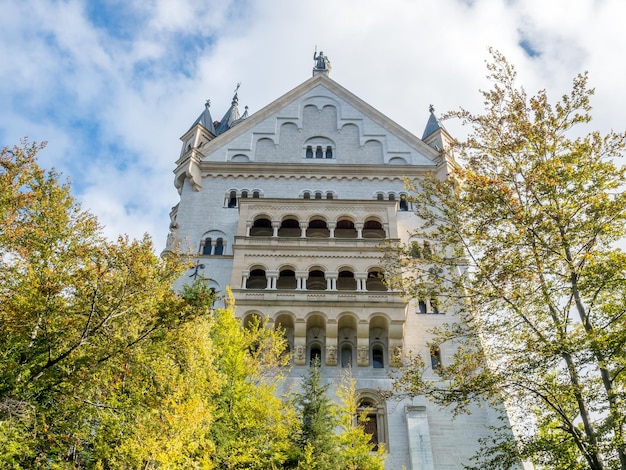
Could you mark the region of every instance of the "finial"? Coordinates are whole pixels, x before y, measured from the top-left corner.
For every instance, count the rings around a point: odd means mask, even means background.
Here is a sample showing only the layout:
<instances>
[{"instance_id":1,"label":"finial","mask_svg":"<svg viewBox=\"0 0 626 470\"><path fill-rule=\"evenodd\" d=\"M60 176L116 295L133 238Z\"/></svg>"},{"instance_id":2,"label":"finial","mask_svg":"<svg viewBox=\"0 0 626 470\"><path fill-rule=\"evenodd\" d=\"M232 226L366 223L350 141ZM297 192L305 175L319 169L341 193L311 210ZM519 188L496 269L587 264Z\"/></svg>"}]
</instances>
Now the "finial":
<instances>
[{"instance_id":1,"label":"finial","mask_svg":"<svg viewBox=\"0 0 626 470\"><path fill-rule=\"evenodd\" d=\"M329 61L328 57L324 56L323 50L318 55L317 50L317 46L315 46L315 50L313 58L314 62L315 60L315 65L313 69L313 75L316 75L318 73L323 73L327 75L329 74L331 67L330 61Z\"/></svg>"},{"instance_id":2,"label":"finial","mask_svg":"<svg viewBox=\"0 0 626 470\"><path fill-rule=\"evenodd\" d=\"M430 113L434 113L435 109L433 105L431 103L429 106L429 111Z\"/></svg>"},{"instance_id":3,"label":"finial","mask_svg":"<svg viewBox=\"0 0 626 470\"><path fill-rule=\"evenodd\" d=\"M237 93L239 88L240 88L241 84L241 82L238 82L234 91L235 95Z\"/></svg>"},{"instance_id":4,"label":"finial","mask_svg":"<svg viewBox=\"0 0 626 470\"><path fill-rule=\"evenodd\" d=\"M207 99L205 102L205 106L206 108L210 108L211 103L210 100L211 99Z\"/></svg>"}]
</instances>

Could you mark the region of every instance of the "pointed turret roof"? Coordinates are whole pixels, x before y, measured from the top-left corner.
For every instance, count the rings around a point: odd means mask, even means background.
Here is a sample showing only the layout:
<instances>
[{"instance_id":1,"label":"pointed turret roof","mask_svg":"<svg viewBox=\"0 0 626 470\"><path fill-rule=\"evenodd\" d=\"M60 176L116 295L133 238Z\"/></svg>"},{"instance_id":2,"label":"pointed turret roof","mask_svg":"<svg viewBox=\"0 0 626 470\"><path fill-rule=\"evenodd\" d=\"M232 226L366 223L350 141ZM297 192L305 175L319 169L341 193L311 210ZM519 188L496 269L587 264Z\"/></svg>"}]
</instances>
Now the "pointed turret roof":
<instances>
[{"instance_id":1,"label":"pointed turret roof","mask_svg":"<svg viewBox=\"0 0 626 470\"><path fill-rule=\"evenodd\" d=\"M434 112L435 110L433 105L430 105L429 108L430 115L423 134L422 139L423 140L436 131L440 129L445 131L445 127L441 123L437 117L436 117Z\"/></svg>"},{"instance_id":2,"label":"pointed turret roof","mask_svg":"<svg viewBox=\"0 0 626 470\"><path fill-rule=\"evenodd\" d=\"M238 97L237 92L240 85L238 83L230 107L220 122L220 123L216 130L218 135L219 135L225 132L238 122L242 118L239 114L238 105Z\"/></svg>"},{"instance_id":3,"label":"pointed turret roof","mask_svg":"<svg viewBox=\"0 0 626 470\"><path fill-rule=\"evenodd\" d=\"M212 133L216 136L216 132L210 112L209 107L210 109L210 100L206 100L205 105L205 109L200 115L190 128L190 129L199 124L203 126Z\"/></svg>"}]
</instances>

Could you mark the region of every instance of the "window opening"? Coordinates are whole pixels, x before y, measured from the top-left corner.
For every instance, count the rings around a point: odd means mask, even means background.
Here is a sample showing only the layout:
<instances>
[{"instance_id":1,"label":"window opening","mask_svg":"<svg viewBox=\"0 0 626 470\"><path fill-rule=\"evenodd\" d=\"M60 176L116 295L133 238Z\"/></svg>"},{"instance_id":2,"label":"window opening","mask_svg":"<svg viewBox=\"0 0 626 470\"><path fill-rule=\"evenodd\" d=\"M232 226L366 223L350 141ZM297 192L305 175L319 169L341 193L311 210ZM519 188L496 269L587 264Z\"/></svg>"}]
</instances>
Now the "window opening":
<instances>
[{"instance_id":1,"label":"window opening","mask_svg":"<svg viewBox=\"0 0 626 470\"><path fill-rule=\"evenodd\" d=\"M316 192L315 195L315 199L317 200L321 200L322 198L322 193L320 192Z\"/></svg>"},{"instance_id":2,"label":"window opening","mask_svg":"<svg viewBox=\"0 0 626 470\"><path fill-rule=\"evenodd\" d=\"M318 219L314 219L309 222L306 232L306 236L312 238L327 238L330 236L330 232L325 221Z\"/></svg>"},{"instance_id":3,"label":"window opening","mask_svg":"<svg viewBox=\"0 0 626 470\"><path fill-rule=\"evenodd\" d=\"M321 146L318 146L316 149L315 159L319 159L323 158L323 151Z\"/></svg>"},{"instance_id":4,"label":"window opening","mask_svg":"<svg viewBox=\"0 0 626 470\"><path fill-rule=\"evenodd\" d=\"M383 201L384 199L384 194L380 193L378 193L377 196L377 200L379 201Z\"/></svg>"},{"instance_id":5,"label":"window opening","mask_svg":"<svg viewBox=\"0 0 626 470\"><path fill-rule=\"evenodd\" d=\"M343 345L341 351L341 367L344 368L348 368L352 366L352 347L349 345Z\"/></svg>"},{"instance_id":6,"label":"window opening","mask_svg":"<svg viewBox=\"0 0 626 470\"><path fill-rule=\"evenodd\" d=\"M258 191L254 191L253 194L253 198L260 198L260 192Z\"/></svg>"},{"instance_id":7,"label":"window opening","mask_svg":"<svg viewBox=\"0 0 626 470\"><path fill-rule=\"evenodd\" d=\"M278 237L300 237L301 234L300 225L298 221L294 219L286 219L282 221L282 222L280 227L278 231Z\"/></svg>"},{"instance_id":8,"label":"window opening","mask_svg":"<svg viewBox=\"0 0 626 470\"><path fill-rule=\"evenodd\" d=\"M332 192L328 192L326 196L326 199L331 200L333 199L333 196Z\"/></svg>"},{"instance_id":9,"label":"window opening","mask_svg":"<svg viewBox=\"0 0 626 470\"><path fill-rule=\"evenodd\" d=\"M254 221L253 225L250 230L250 236L272 236L273 232L270 219L262 218Z\"/></svg>"},{"instance_id":10,"label":"window opening","mask_svg":"<svg viewBox=\"0 0 626 470\"><path fill-rule=\"evenodd\" d=\"M332 159L333 157L332 147L331 146L327 146L326 151L326 158L328 159Z\"/></svg>"},{"instance_id":11,"label":"window opening","mask_svg":"<svg viewBox=\"0 0 626 470\"><path fill-rule=\"evenodd\" d=\"M435 371L439 369L440 369L442 365L440 348L437 346L432 346L430 349L431 362L431 366L434 372Z\"/></svg>"},{"instance_id":12,"label":"window opening","mask_svg":"<svg viewBox=\"0 0 626 470\"><path fill-rule=\"evenodd\" d=\"M384 368L384 364L383 353L382 349L380 346L376 346L373 348L372 355L372 360L373 368Z\"/></svg>"},{"instance_id":13,"label":"window opening","mask_svg":"<svg viewBox=\"0 0 626 470\"><path fill-rule=\"evenodd\" d=\"M246 283L246 289L265 289L267 286L267 280L266 275L264 270L260 269L255 269L251 271Z\"/></svg>"},{"instance_id":14,"label":"window opening","mask_svg":"<svg viewBox=\"0 0 626 470\"><path fill-rule=\"evenodd\" d=\"M406 196L402 195L400 199L399 206L400 211L408 211L408 202L406 198Z\"/></svg>"},{"instance_id":15,"label":"window opening","mask_svg":"<svg viewBox=\"0 0 626 470\"><path fill-rule=\"evenodd\" d=\"M276 285L277 289L286 289L295 290L297 286L297 282L294 271L290 269L280 270Z\"/></svg>"},{"instance_id":16,"label":"window opening","mask_svg":"<svg viewBox=\"0 0 626 470\"><path fill-rule=\"evenodd\" d=\"M303 195L303 198L308 200L309 199L311 198L311 194L309 192L305 192Z\"/></svg>"},{"instance_id":17,"label":"window opening","mask_svg":"<svg viewBox=\"0 0 626 470\"><path fill-rule=\"evenodd\" d=\"M393 194L389 194L388 199L390 201L395 201L396 199L395 200L395 195Z\"/></svg>"},{"instance_id":18,"label":"window opening","mask_svg":"<svg viewBox=\"0 0 626 470\"><path fill-rule=\"evenodd\" d=\"M202 253L204 255L211 255L212 247L212 239L210 238L206 238L204 242L204 245Z\"/></svg>"},{"instance_id":19,"label":"window opening","mask_svg":"<svg viewBox=\"0 0 626 470\"><path fill-rule=\"evenodd\" d=\"M356 280L354 277L354 273L350 271L342 271L338 273L337 286L337 290L356 290Z\"/></svg>"},{"instance_id":20,"label":"window opening","mask_svg":"<svg viewBox=\"0 0 626 470\"><path fill-rule=\"evenodd\" d=\"M317 362L321 365L322 356L321 353L321 348L318 346L312 346L310 352L310 365L312 366Z\"/></svg>"},{"instance_id":21,"label":"window opening","mask_svg":"<svg viewBox=\"0 0 626 470\"><path fill-rule=\"evenodd\" d=\"M432 255L431 247L429 243L425 241L424 243L423 250L423 254L425 259L430 259Z\"/></svg>"},{"instance_id":22,"label":"window opening","mask_svg":"<svg viewBox=\"0 0 626 470\"><path fill-rule=\"evenodd\" d=\"M313 157L313 151L311 146L307 146L306 151L306 158L308 159L312 159Z\"/></svg>"},{"instance_id":23,"label":"window opening","mask_svg":"<svg viewBox=\"0 0 626 470\"><path fill-rule=\"evenodd\" d=\"M366 434L371 435L369 443L373 445L373 450L378 450L379 439L378 426L378 418L374 404L366 400L362 400L359 404L357 411L357 421L363 428ZM365 414L365 420L359 418Z\"/></svg>"},{"instance_id":24,"label":"window opening","mask_svg":"<svg viewBox=\"0 0 626 470\"><path fill-rule=\"evenodd\" d=\"M426 314L427 312L427 308L426 303L424 300L420 299L418 302L418 310L420 314Z\"/></svg>"},{"instance_id":25,"label":"window opening","mask_svg":"<svg viewBox=\"0 0 626 470\"><path fill-rule=\"evenodd\" d=\"M434 314L439 314L438 302L437 299L433 298L431 298L430 301L430 303L433 315Z\"/></svg>"},{"instance_id":26,"label":"window opening","mask_svg":"<svg viewBox=\"0 0 626 470\"><path fill-rule=\"evenodd\" d=\"M229 208L235 208L237 205L237 198L236 191L231 191L229 196L228 207Z\"/></svg>"},{"instance_id":27,"label":"window opening","mask_svg":"<svg viewBox=\"0 0 626 470\"><path fill-rule=\"evenodd\" d=\"M224 248L223 239L224 238L218 238L216 242L216 245L214 254L217 255L223 255Z\"/></svg>"},{"instance_id":28,"label":"window opening","mask_svg":"<svg viewBox=\"0 0 626 470\"><path fill-rule=\"evenodd\" d=\"M246 190L242 191L241 196L241 198L248 198L248 191L244 191Z\"/></svg>"}]
</instances>

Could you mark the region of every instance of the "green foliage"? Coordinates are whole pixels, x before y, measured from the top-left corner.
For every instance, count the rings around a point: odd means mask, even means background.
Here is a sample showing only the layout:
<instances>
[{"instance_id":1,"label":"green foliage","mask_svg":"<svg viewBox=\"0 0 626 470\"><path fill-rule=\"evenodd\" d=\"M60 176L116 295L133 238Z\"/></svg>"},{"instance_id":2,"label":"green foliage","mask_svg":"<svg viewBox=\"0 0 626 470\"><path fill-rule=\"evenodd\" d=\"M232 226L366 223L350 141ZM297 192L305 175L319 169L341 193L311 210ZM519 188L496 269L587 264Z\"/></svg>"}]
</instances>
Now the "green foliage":
<instances>
[{"instance_id":1,"label":"green foliage","mask_svg":"<svg viewBox=\"0 0 626 470\"><path fill-rule=\"evenodd\" d=\"M335 434L335 428L338 424L336 407L327 394L328 386L322 383L320 362L317 358L309 369L309 373L302 383L302 392L297 395L295 400L300 424L300 431L297 441L301 454L298 468L319 469L341 468L341 458L339 446Z\"/></svg>"},{"instance_id":2,"label":"green foliage","mask_svg":"<svg viewBox=\"0 0 626 470\"><path fill-rule=\"evenodd\" d=\"M473 400L506 400L520 425L518 445L510 445L510 438L502 435L489 448L502 451L488 468L511 468L509 456L520 455L548 468L626 469L625 403L626 339L626 256L614 243L624 238L626 227L626 172L616 162L626 146L626 134L576 133L577 126L590 123L590 91L585 73L575 77L571 93L552 105L544 90L531 97L515 86L516 72L501 54L492 51L494 59L488 66L493 89L484 93L485 113L476 115L465 110L449 113L473 128L467 140L458 146L464 167L451 165L449 179L442 181L433 177L411 183L418 215L425 223L417 236L432 242L430 259L410 259L410 246L400 248L388 257L397 282L410 297L437 295L447 302L446 311L457 312L459 320L434 331L436 343L452 342L462 346L452 360L438 371L444 382L434 383L424 379L418 366L411 368L397 386L413 394L426 394L438 402L464 412Z\"/></svg>"},{"instance_id":3,"label":"green foliage","mask_svg":"<svg viewBox=\"0 0 626 470\"><path fill-rule=\"evenodd\" d=\"M103 238L95 217L80 209L54 171L45 173L37 164L36 155L42 147L24 142L22 147L4 148L0 155L0 448L0 468L100 469L155 468L279 468L287 455L290 431L295 427L293 409L280 403L274 392L284 344L280 335L260 325L242 330L231 308L213 310L214 295L201 280L177 294L171 286L184 270L184 258L156 258L149 238L133 242L122 236L114 243Z\"/></svg>"}]
</instances>

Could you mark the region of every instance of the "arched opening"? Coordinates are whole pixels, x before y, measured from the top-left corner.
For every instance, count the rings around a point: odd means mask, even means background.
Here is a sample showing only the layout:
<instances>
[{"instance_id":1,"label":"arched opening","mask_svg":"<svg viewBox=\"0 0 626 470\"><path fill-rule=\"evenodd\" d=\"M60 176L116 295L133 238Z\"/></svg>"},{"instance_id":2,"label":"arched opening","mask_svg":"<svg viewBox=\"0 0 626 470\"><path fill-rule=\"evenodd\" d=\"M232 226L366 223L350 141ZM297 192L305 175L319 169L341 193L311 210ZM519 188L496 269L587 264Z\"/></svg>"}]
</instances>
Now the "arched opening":
<instances>
[{"instance_id":1,"label":"arched opening","mask_svg":"<svg viewBox=\"0 0 626 470\"><path fill-rule=\"evenodd\" d=\"M315 193L315 199L317 200L321 200L322 198L322 193L318 191L318 192Z\"/></svg>"},{"instance_id":2,"label":"arched opening","mask_svg":"<svg viewBox=\"0 0 626 470\"><path fill-rule=\"evenodd\" d=\"M352 345L348 344L344 344L341 348L341 367L343 368L347 368L352 367L353 356L353 352Z\"/></svg>"},{"instance_id":3,"label":"arched opening","mask_svg":"<svg viewBox=\"0 0 626 470\"><path fill-rule=\"evenodd\" d=\"M317 146L315 154L315 158L318 159L322 159L323 157L323 150L321 146Z\"/></svg>"},{"instance_id":4,"label":"arched opening","mask_svg":"<svg viewBox=\"0 0 626 470\"><path fill-rule=\"evenodd\" d=\"M261 269L252 269L246 283L246 289L266 289L267 285L267 280L265 270Z\"/></svg>"},{"instance_id":5,"label":"arched opening","mask_svg":"<svg viewBox=\"0 0 626 470\"><path fill-rule=\"evenodd\" d=\"M384 199L384 194L382 193L377 193L377 196L376 197L378 201L383 201Z\"/></svg>"},{"instance_id":6,"label":"arched opening","mask_svg":"<svg viewBox=\"0 0 626 470\"><path fill-rule=\"evenodd\" d=\"M327 225L326 221L319 219L315 219L308 222L308 227L306 231L306 236L309 238L327 238L331 235Z\"/></svg>"},{"instance_id":7,"label":"arched opening","mask_svg":"<svg viewBox=\"0 0 626 470\"><path fill-rule=\"evenodd\" d=\"M431 366L433 371L436 371L441 368L442 364L441 357L441 351L439 347L437 346L431 346L430 349Z\"/></svg>"},{"instance_id":8,"label":"arched opening","mask_svg":"<svg viewBox=\"0 0 626 470\"><path fill-rule=\"evenodd\" d=\"M335 233L335 238L357 238L357 233L354 223L350 220L346 219L342 219L337 222Z\"/></svg>"},{"instance_id":9,"label":"arched opening","mask_svg":"<svg viewBox=\"0 0 626 470\"><path fill-rule=\"evenodd\" d=\"M280 227L278 231L278 237L300 237L301 233L299 221L291 218L282 221Z\"/></svg>"},{"instance_id":10,"label":"arched opening","mask_svg":"<svg viewBox=\"0 0 626 470\"><path fill-rule=\"evenodd\" d=\"M382 225L379 221L373 220L369 220L364 223L362 234L363 238L372 238L381 239L385 238L385 232Z\"/></svg>"},{"instance_id":11,"label":"arched opening","mask_svg":"<svg viewBox=\"0 0 626 470\"><path fill-rule=\"evenodd\" d=\"M202 254L205 255L211 255L212 251L212 240L210 237L206 237L204 241L204 245L202 250Z\"/></svg>"},{"instance_id":12,"label":"arched opening","mask_svg":"<svg viewBox=\"0 0 626 470\"><path fill-rule=\"evenodd\" d=\"M241 193L241 198L246 199L244 198L248 198L248 191L244 190Z\"/></svg>"},{"instance_id":13,"label":"arched opening","mask_svg":"<svg viewBox=\"0 0 626 470\"><path fill-rule=\"evenodd\" d=\"M307 159L312 159L313 157L313 151L312 146L307 146L305 155Z\"/></svg>"},{"instance_id":14,"label":"arched opening","mask_svg":"<svg viewBox=\"0 0 626 470\"><path fill-rule=\"evenodd\" d=\"M260 198L260 192L258 191L254 191L253 194L253 198Z\"/></svg>"},{"instance_id":15,"label":"arched opening","mask_svg":"<svg viewBox=\"0 0 626 470\"><path fill-rule=\"evenodd\" d=\"M372 349L372 364L373 368L377 369L381 369L384 368L384 356L382 346L378 345L375 345Z\"/></svg>"},{"instance_id":16,"label":"arched opening","mask_svg":"<svg viewBox=\"0 0 626 470\"><path fill-rule=\"evenodd\" d=\"M271 222L268 218L260 218L255 220L250 230L250 236L272 236L273 232Z\"/></svg>"},{"instance_id":17,"label":"arched opening","mask_svg":"<svg viewBox=\"0 0 626 470\"><path fill-rule=\"evenodd\" d=\"M221 255L223 255L224 249L224 242L223 238L218 238L216 241L215 251L214 254L218 256Z\"/></svg>"},{"instance_id":18,"label":"arched opening","mask_svg":"<svg viewBox=\"0 0 626 470\"><path fill-rule=\"evenodd\" d=\"M277 289L286 289L295 290L297 286L297 281L295 276L295 272L291 269L284 269L279 272L279 276L277 280L276 285Z\"/></svg>"},{"instance_id":19,"label":"arched opening","mask_svg":"<svg viewBox=\"0 0 626 470\"><path fill-rule=\"evenodd\" d=\"M409 206L406 195L401 195L399 205L399 210L402 211L408 211L409 207Z\"/></svg>"},{"instance_id":20,"label":"arched opening","mask_svg":"<svg viewBox=\"0 0 626 470\"><path fill-rule=\"evenodd\" d=\"M333 193L331 192L327 192L326 197L327 200L333 200L334 198Z\"/></svg>"},{"instance_id":21,"label":"arched opening","mask_svg":"<svg viewBox=\"0 0 626 470\"><path fill-rule=\"evenodd\" d=\"M427 312L427 307L426 303L423 299L419 299L418 302L418 313L422 314L426 314Z\"/></svg>"},{"instance_id":22,"label":"arched opening","mask_svg":"<svg viewBox=\"0 0 626 470\"><path fill-rule=\"evenodd\" d=\"M309 271L308 278L306 284L307 290L326 290L327 286L327 282L325 277L325 273L323 271L316 269L312 269L314 270Z\"/></svg>"},{"instance_id":23,"label":"arched opening","mask_svg":"<svg viewBox=\"0 0 626 470\"><path fill-rule=\"evenodd\" d=\"M373 450L378 450L379 443L383 442L382 436L382 432L384 428L384 409L381 410L371 398L364 398L358 402L356 421L363 427L365 433L369 435L370 437L369 443L373 446Z\"/></svg>"},{"instance_id":24,"label":"arched opening","mask_svg":"<svg viewBox=\"0 0 626 470\"><path fill-rule=\"evenodd\" d=\"M229 208L233 208L237 207L237 195L236 191L230 191L227 207Z\"/></svg>"},{"instance_id":25,"label":"arched opening","mask_svg":"<svg viewBox=\"0 0 626 470\"><path fill-rule=\"evenodd\" d=\"M366 291L386 291L387 288L384 282L384 274L380 269L374 268L368 271L366 282Z\"/></svg>"},{"instance_id":26,"label":"arched opening","mask_svg":"<svg viewBox=\"0 0 626 470\"><path fill-rule=\"evenodd\" d=\"M303 193L303 199L310 200L311 198L311 193L307 191Z\"/></svg>"},{"instance_id":27,"label":"arched opening","mask_svg":"<svg viewBox=\"0 0 626 470\"><path fill-rule=\"evenodd\" d=\"M316 364L321 365L322 363L322 355L321 346L317 344L311 346L310 351L309 363L311 367L312 366Z\"/></svg>"},{"instance_id":28,"label":"arched opening","mask_svg":"<svg viewBox=\"0 0 626 470\"><path fill-rule=\"evenodd\" d=\"M326 151L326 158L328 159L332 159L333 157L333 153L332 148L331 146L327 146Z\"/></svg>"},{"instance_id":29,"label":"arched opening","mask_svg":"<svg viewBox=\"0 0 626 470\"><path fill-rule=\"evenodd\" d=\"M347 270L343 270L338 273L337 286L337 290L356 290L356 280L352 271Z\"/></svg>"}]
</instances>

